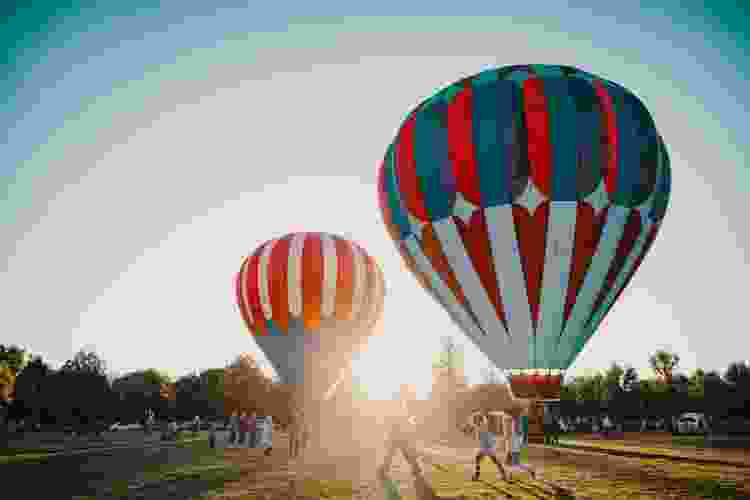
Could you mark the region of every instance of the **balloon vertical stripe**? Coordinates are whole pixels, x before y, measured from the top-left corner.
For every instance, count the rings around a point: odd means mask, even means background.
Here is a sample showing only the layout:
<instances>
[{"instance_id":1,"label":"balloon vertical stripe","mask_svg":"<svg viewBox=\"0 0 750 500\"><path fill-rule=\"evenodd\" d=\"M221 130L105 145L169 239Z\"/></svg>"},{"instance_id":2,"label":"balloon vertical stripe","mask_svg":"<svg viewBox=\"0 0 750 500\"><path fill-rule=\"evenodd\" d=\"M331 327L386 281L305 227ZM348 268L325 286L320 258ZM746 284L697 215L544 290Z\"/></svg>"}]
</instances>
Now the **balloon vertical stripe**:
<instances>
[{"instance_id":1,"label":"balloon vertical stripe","mask_svg":"<svg viewBox=\"0 0 750 500\"><path fill-rule=\"evenodd\" d=\"M596 215L594 210L588 203L580 202L578 206L577 220L571 272L568 285L563 328L569 319L574 303L583 284L585 275L590 265L599 242L606 217L607 209Z\"/></svg>"},{"instance_id":2,"label":"balloon vertical stripe","mask_svg":"<svg viewBox=\"0 0 750 500\"><path fill-rule=\"evenodd\" d=\"M547 100L544 93L544 85L542 80L537 78L529 78L523 82L524 114L527 130L528 154L533 182L540 191L549 197L551 193L551 148L549 132L549 120Z\"/></svg>"},{"instance_id":3,"label":"balloon vertical stripe","mask_svg":"<svg viewBox=\"0 0 750 500\"><path fill-rule=\"evenodd\" d=\"M462 242L477 273L481 283L491 302L496 315L500 320L507 331L508 327L498 284L498 275L495 269L492 253L491 244L484 211L478 210L471 217L468 223L457 217L451 218L459 231Z\"/></svg>"},{"instance_id":4,"label":"balloon vertical stripe","mask_svg":"<svg viewBox=\"0 0 750 500\"><path fill-rule=\"evenodd\" d=\"M505 328L492 305L486 290L483 286L462 241L457 228L451 218L432 224L441 247L457 280L457 285L462 292L466 300L463 304L478 323L483 331L489 335L493 335L505 341L507 336Z\"/></svg>"},{"instance_id":5,"label":"balloon vertical stripe","mask_svg":"<svg viewBox=\"0 0 750 500\"><path fill-rule=\"evenodd\" d=\"M257 329L256 332L257 335L267 335L266 323L261 304L259 284L260 286L260 279L259 273L260 263L260 255L264 247L262 246L252 255L248 258L248 274L246 287L248 300L250 307L250 311Z\"/></svg>"},{"instance_id":6,"label":"balloon vertical stripe","mask_svg":"<svg viewBox=\"0 0 750 500\"><path fill-rule=\"evenodd\" d=\"M484 209L492 251L493 261L508 327L508 332L511 338L511 345L502 352L504 367L511 368L521 368L533 366L534 352L534 328L529 305L526 280L520 243L516 235L517 229L514 219L514 211L520 209L511 205L503 205Z\"/></svg>"},{"instance_id":7,"label":"balloon vertical stripe","mask_svg":"<svg viewBox=\"0 0 750 500\"><path fill-rule=\"evenodd\" d=\"M292 234L289 251L287 272L288 278L288 295L289 311L292 316L297 317L301 317L303 313L303 303L302 290L300 286L302 275L302 255L306 237L305 233Z\"/></svg>"},{"instance_id":8,"label":"balloon vertical stripe","mask_svg":"<svg viewBox=\"0 0 750 500\"><path fill-rule=\"evenodd\" d=\"M417 178L425 208L430 220L443 219L451 214L455 200L455 182L449 157L448 140L448 131L445 125L447 105L433 107L429 112L415 114L415 119L413 152Z\"/></svg>"},{"instance_id":9,"label":"balloon vertical stripe","mask_svg":"<svg viewBox=\"0 0 750 500\"><path fill-rule=\"evenodd\" d=\"M542 278L546 247L547 227L549 216L549 202L544 202L531 215L524 207L513 206L513 212L517 238L519 243L522 264L526 281L526 289L528 297L528 304L531 314L531 318L535 333L538 320Z\"/></svg>"},{"instance_id":10,"label":"balloon vertical stripe","mask_svg":"<svg viewBox=\"0 0 750 500\"><path fill-rule=\"evenodd\" d=\"M268 272L266 277L270 294L270 300L272 308L272 316L273 320L284 333L288 329L289 321L288 292L288 277L287 273L289 249L291 241L291 238L287 236L279 240L272 250L270 254L268 265Z\"/></svg>"},{"instance_id":11,"label":"balloon vertical stripe","mask_svg":"<svg viewBox=\"0 0 750 500\"><path fill-rule=\"evenodd\" d=\"M476 205L480 205L482 201L479 180L475 158L475 151L472 133L472 86L466 86L458 92L448 106L447 116L449 155L452 161L457 191L461 193L465 199Z\"/></svg>"},{"instance_id":12,"label":"balloon vertical stripe","mask_svg":"<svg viewBox=\"0 0 750 500\"><path fill-rule=\"evenodd\" d=\"M600 102L602 111L603 131L602 144L604 163L604 180L607 193L611 195L615 193L617 188L617 181L619 158L618 151L619 145L618 140L617 117L612 99L605 84L596 79L593 84Z\"/></svg>"},{"instance_id":13,"label":"balloon vertical stripe","mask_svg":"<svg viewBox=\"0 0 750 500\"><path fill-rule=\"evenodd\" d=\"M621 238L603 285L600 289L598 296L592 308L590 316L586 323L587 326L611 289L615 280L624 267L626 260L636 243L639 234L641 230L641 217L637 210L630 211L630 213Z\"/></svg>"},{"instance_id":14,"label":"balloon vertical stripe","mask_svg":"<svg viewBox=\"0 0 750 500\"><path fill-rule=\"evenodd\" d=\"M311 233L306 236L302 254L302 281L303 303L303 316L305 328L314 329L319 327L321 318L322 286L323 269L324 265L322 254L322 245L319 234Z\"/></svg>"},{"instance_id":15,"label":"balloon vertical stripe","mask_svg":"<svg viewBox=\"0 0 750 500\"><path fill-rule=\"evenodd\" d=\"M416 277L420 284L426 291L432 295L436 292L432 288L429 278L424 275L419 269L414 258L408 250L404 241L398 243L398 249L399 253L402 257L404 262L411 273Z\"/></svg>"},{"instance_id":16,"label":"balloon vertical stripe","mask_svg":"<svg viewBox=\"0 0 750 500\"><path fill-rule=\"evenodd\" d=\"M270 255L278 240L270 240L265 246L260 256L259 273L259 287L261 305L265 320L272 320L272 310L269 289L269 267Z\"/></svg>"},{"instance_id":17,"label":"balloon vertical stripe","mask_svg":"<svg viewBox=\"0 0 750 500\"><path fill-rule=\"evenodd\" d=\"M456 300L465 308L467 303L462 290L447 257L444 252L440 242L436 235L432 226L428 224L423 227L422 238L420 246L424 254L427 258L434 269L452 293Z\"/></svg>"},{"instance_id":18,"label":"balloon vertical stripe","mask_svg":"<svg viewBox=\"0 0 750 500\"><path fill-rule=\"evenodd\" d=\"M363 298L366 293L366 274L367 270L365 262L366 256L356 245L352 245L351 248L353 257L354 283L352 307L352 318L356 318L361 314Z\"/></svg>"},{"instance_id":19,"label":"balloon vertical stripe","mask_svg":"<svg viewBox=\"0 0 750 500\"><path fill-rule=\"evenodd\" d=\"M415 162L414 149L416 114L412 114L407 120L402 129L399 136L400 138L396 148L396 162L395 169L398 188L409 212L418 219L425 222L430 220L429 215L426 209Z\"/></svg>"},{"instance_id":20,"label":"balloon vertical stripe","mask_svg":"<svg viewBox=\"0 0 750 500\"><path fill-rule=\"evenodd\" d=\"M240 311L241 316L245 324L249 330L253 331L255 330L253 318L249 313L249 307L246 295L246 291L243 285L248 262L247 258L245 258L241 266L240 272L236 275L235 284L236 302Z\"/></svg>"},{"instance_id":21,"label":"balloon vertical stripe","mask_svg":"<svg viewBox=\"0 0 750 500\"><path fill-rule=\"evenodd\" d=\"M354 274L353 256L351 248L346 242L340 238L335 238L337 265L338 272L337 277L336 300L335 317L340 320L351 319L352 307L354 288L353 284L354 280Z\"/></svg>"}]
</instances>

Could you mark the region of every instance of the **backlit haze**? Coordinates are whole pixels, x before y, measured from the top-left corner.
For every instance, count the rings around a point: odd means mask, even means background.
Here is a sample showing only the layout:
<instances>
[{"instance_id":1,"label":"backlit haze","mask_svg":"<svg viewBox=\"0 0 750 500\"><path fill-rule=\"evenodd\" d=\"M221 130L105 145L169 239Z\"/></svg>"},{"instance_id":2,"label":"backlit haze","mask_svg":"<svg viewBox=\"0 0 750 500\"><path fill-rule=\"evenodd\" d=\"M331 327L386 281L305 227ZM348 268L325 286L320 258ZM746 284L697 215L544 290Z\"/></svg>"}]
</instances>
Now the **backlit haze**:
<instances>
[{"instance_id":1,"label":"backlit haze","mask_svg":"<svg viewBox=\"0 0 750 500\"><path fill-rule=\"evenodd\" d=\"M414 382L421 398L430 393L431 365L443 335L453 335L464 347L469 382L481 382L480 370L490 365L406 270L387 235L377 207L376 168L402 119L414 105L448 83L490 67L527 63L570 64L623 85L639 96L650 110L671 154L673 182L671 205L658 240L627 290L568 373L605 368L612 361L632 364L649 376L648 356L659 347L677 351L682 369L721 369L748 356L750 338L745 333L745 286L749 279L747 135L743 135L748 104L743 71L747 66L746 44L719 18L690 17L671 0L662 10L607 6L572 8L559 3L534 18L520 5L492 2L483 11L437 12L437 4L400 8L401 17L373 17L394 13L401 2L381 2L366 12L348 11L349 3L291 15L273 1L263 13L244 8L207 9L196 2L167 2L168 7L118 12L89 8L49 22L49 32L18 34L12 73L3 90L10 105L0 118L9 132L0 170L0 343L18 343L57 366L82 347L93 349L118 373L155 366L175 376L223 365L245 350L263 359L234 306L233 279L244 256L265 240L295 231L326 231L356 240L381 263L388 288L384 313L368 350L355 360L355 372L373 398L388 398L402 381ZM426 12L455 17L415 17Z\"/></svg>"}]
</instances>

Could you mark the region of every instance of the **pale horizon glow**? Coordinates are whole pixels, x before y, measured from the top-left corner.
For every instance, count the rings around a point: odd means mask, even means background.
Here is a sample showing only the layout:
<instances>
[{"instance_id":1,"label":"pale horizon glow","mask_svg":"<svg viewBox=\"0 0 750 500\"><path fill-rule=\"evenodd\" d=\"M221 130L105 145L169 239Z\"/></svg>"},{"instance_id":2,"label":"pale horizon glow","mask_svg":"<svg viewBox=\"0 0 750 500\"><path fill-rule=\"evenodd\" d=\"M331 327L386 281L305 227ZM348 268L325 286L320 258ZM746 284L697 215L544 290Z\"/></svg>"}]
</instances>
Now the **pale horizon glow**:
<instances>
[{"instance_id":1,"label":"pale horizon glow","mask_svg":"<svg viewBox=\"0 0 750 500\"><path fill-rule=\"evenodd\" d=\"M477 384L489 363L407 271L386 232L377 205L376 169L405 113L437 89L461 77L492 66L538 62L570 64L622 83L645 101L669 149L673 172L673 195L663 229L637 275L567 374L574 375L607 368L612 361L635 366L643 377L652 377L647 356L663 347L681 355L680 371L725 369L730 362L747 358L750 338L740 334L744 323L744 284L750 277L748 232L743 218L747 199L739 182L748 148L728 128L732 96L716 91L714 78L732 83L737 76L716 57L703 56L723 72L690 74L695 63L683 45L600 19L599 46L586 37L561 33L555 20L533 24L497 17L489 33L488 21L455 19L455 27L425 18L420 33L402 33L382 20L355 19L340 23L300 25L266 43L285 46L263 48L261 35L234 40L169 61L101 93L27 154L10 196L34 185L32 209L18 212L0 281L2 343L17 343L58 366L84 345L96 350L116 373L148 368L163 369L173 377L225 365L243 351L265 360L243 325L234 302L233 280L243 258L263 241L294 231L325 231L356 240L382 265L387 288L384 315L367 349L353 361L353 370L374 399L390 398L404 380L414 384L421 399L429 395L433 362L443 335L452 335L464 348L469 382ZM96 59L71 69L68 78L106 69L109 63ZM38 98L43 105L56 99L52 86ZM638 60L628 48L637 43L641 50ZM594 26L593 20L576 19L575 25ZM485 27L471 34L471 22ZM497 49L513 46L513 54Z\"/></svg>"}]
</instances>

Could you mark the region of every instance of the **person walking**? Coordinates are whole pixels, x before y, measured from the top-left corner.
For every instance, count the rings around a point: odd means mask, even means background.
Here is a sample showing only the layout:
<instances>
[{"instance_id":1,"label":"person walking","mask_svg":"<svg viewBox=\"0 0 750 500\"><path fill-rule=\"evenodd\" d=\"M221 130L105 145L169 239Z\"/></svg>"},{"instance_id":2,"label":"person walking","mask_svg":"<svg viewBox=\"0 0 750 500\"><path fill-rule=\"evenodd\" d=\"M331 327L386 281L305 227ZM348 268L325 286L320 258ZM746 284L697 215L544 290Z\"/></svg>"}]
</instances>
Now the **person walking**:
<instances>
[{"instance_id":1,"label":"person walking","mask_svg":"<svg viewBox=\"0 0 750 500\"><path fill-rule=\"evenodd\" d=\"M505 468L497 457L497 428L491 425L489 412L485 411L479 422L478 429L479 450L475 458L475 471L472 480L479 481L481 461L486 457L491 459L495 464L499 470L504 480L507 480L508 478Z\"/></svg>"},{"instance_id":2,"label":"person walking","mask_svg":"<svg viewBox=\"0 0 750 500\"><path fill-rule=\"evenodd\" d=\"M290 458L295 458L299 456L302 434L302 430L301 411L295 411L292 415L289 428L289 452Z\"/></svg>"},{"instance_id":3,"label":"person walking","mask_svg":"<svg viewBox=\"0 0 750 500\"><path fill-rule=\"evenodd\" d=\"M528 444L527 433L524 427L523 417L526 413L525 408L517 408L512 415L511 434L510 464L512 468L516 468L526 470L530 475L532 479L536 479L536 471L528 464L521 463L521 455L524 449L526 449Z\"/></svg>"},{"instance_id":4,"label":"person walking","mask_svg":"<svg viewBox=\"0 0 750 500\"><path fill-rule=\"evenodd\" d=\"M545 405L543 408L543 421L544 443L545 445L549 445L553 444L553 434L554 416L549 405Z\"/></svg>"},{"instance_id":5,"label":"person walking","mask_svg":"<svg viewBox=\"0 0 750 500\"><path fill-rule=\"evenodd\" d=\"M197 414L194 418L192 426L193 434L196 435L199 433L200 429L201 420L199 416Z\"/></svg>"},{"instance_id":6,"label":"person walking","mask_svg":"<svg viewBox=\"0 0 750 500\"><path fill-rule=\"evenodd\" d=\"M209 424L209 447L212 449L216 448L216 431L217 425L214 421Z\"/></svg>"},{"instance_id":7,"label":"person walking","mask_svg":"<svg viewBox=\"0 0 750 500\"><path fill-rule=\"evenodd\" d=\"M254 448L257 446L258 438L257 431L258 427L257 420L257 412L253 411L247 419L247 424L248 440L247 444L248 448Z\"/></svg>"},{"instance_id":8,"label":"person walking","mask_svg":"<svg viewBox=\"0 0 750 500\"><path fill-rule=\"evenodd\" d=\"M237 410L234 410L231 415L229 421L230 434L229 439L229 447L232 448L236 446L238 436L239 424L239 419Z\"/></svg>"},{"instance_id":9,"label":"person walking","mask_svg":"<svg viewBox=\"0 0 750 500\"><path fill-rule=\"evenodd\" d=\"M237 446L241 447L245 444L247 435L249 430L249 421L247 413L243 411L239 418L239 438L237 444Z\"/></svg>"},{"instance_id":10,"label":"person walking","mask_svg":"<svg viewBox=\"0 0 750 500\"><path fill-rule=\"evenodd\" d=\"M377 468L377 476L386 485L386 492L391 490L396 486L388 479L388 473L391 468L393 459L399 450L409 465L415 482L415 488L419 499L431 499L436 498L434 491L426 480L421 466L419 462L419 454L416 444L416 420L411 413L411 407L415 398L413 389L409 384L404 384L400 387L396 413L390 420L386 441L386 454L383 464Z\"/></svg>"},{"instance_id":11,"label":"person walking","mask_svg":"<svg viewBox=\"0 0 750 500\"><path fill-rule=\"evenodd\" d=\"M272 453L273 445L273 421L272 416L269 415L265 417L263 422L262 433L262 437L260 445L264 450L264 455L268 456Z\"/></svg>"}]
</instances>

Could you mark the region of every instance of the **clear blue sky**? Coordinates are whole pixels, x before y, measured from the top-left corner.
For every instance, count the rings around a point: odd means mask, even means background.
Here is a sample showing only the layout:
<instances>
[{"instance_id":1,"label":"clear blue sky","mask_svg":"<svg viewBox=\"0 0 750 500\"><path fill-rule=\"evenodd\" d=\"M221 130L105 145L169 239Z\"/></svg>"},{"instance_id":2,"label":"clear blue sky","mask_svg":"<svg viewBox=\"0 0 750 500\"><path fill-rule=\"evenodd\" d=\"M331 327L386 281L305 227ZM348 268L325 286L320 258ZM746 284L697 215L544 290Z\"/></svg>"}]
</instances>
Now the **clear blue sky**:
<instances>
[{"instance_id":1,"label":"clear blue sky","mask_svg":"<svg viewBox=\"0 0 750 500\"><path fill-rule=\"evenodd\" d=\"M407 376L424 396L429 389L431 356L443 335L453 335L465 344L467 372L473 382L488 363L405 271L382 226L376 200L376 167L407 110L445 84L492 66L526 63L568 64L600 75L632 89L648 106L671 152L674 194L661 234L631 285L570 371L605 367L612 359L646 369L648 355L659 347L677 350L685 368L724 369L729 362L750 357L750 341L744 331L744 284L748 279L748 139L742 132L748 109L745 73L749 57L740 13L669 0L645 11L637 2L584 2L507 5L503 2L455 3L445 12L437 3L388 1L356 8L347 3L316 2L289 7L285 2L270 2L261 10L241 6L241 2L141 2L101 2L99 8L22 11L2 36L8 77L0 88L7 104L0 116L8 139L0 146L0 343L20 343L57 365L83 346L97 350L117 372L149 367L164 368L173 375L222 365L240 351L258 353L233 304L232 279L244 255L269 238L299 230L336 232L357 240L382 263L389 289L379 335L355 366L375 397L386 396Z\"/></svg>"}]
</instances>

